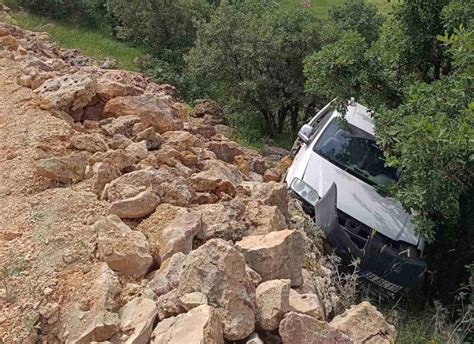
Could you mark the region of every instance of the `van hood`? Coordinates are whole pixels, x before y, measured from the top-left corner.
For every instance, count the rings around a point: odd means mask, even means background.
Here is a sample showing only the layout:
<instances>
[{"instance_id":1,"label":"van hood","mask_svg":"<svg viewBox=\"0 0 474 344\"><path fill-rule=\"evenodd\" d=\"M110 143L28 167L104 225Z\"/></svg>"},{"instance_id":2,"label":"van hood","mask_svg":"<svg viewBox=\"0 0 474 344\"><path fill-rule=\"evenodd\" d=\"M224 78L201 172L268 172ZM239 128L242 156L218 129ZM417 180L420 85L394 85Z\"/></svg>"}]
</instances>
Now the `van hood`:
<instances>
[{"instance_id":1,"label":"van hood","mask_svg":"<svg viewBox=\"0 0 474 344\"><path fill-rule=\"evenodd\" d=\"M414 234L410 223L412 217L405 211L401 205L392 199L383 197L377 193L373 187L341 169L319 155L313 152L312 153L304 174L303 180L314 188L320 196L324 196L331 186L334 181L337 186L337 208L373 229L395 241L400 241L417 246L420 238Z\"/></svg>"}]
</instances>

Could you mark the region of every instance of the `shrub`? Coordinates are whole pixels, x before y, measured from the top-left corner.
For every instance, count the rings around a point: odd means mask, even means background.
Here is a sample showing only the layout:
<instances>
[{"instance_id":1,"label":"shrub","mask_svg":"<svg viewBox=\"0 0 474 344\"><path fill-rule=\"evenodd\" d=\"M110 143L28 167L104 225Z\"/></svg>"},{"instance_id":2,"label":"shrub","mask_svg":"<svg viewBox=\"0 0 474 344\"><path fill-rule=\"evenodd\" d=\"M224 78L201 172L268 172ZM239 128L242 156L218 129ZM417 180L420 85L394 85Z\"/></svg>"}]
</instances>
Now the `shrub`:
<instances>
[{"instance_id":1,"label":"shrub","mask_svg":"<svg viewBox=\"0 0 474 344\"><path fill-rule=\"evenodd\" d=\"M99 24L103 19L106 14L105 9L105 0L19 0L19 5L25 8L35 14L49 17L58 20L71 20L75 22L91 25Z\"/></svg>"}]
</instances>

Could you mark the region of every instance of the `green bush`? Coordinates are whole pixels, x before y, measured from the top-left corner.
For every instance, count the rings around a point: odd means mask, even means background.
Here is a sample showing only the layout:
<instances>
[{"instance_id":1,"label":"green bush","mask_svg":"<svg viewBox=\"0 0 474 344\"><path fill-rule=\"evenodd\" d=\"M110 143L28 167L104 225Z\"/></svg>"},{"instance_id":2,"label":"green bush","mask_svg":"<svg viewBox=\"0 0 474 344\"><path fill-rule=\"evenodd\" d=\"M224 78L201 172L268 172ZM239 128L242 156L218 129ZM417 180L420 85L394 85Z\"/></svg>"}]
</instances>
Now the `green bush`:
<instances>
[{"instance_id":1,"label":"green bush","mask_svg":"<svg viewBox=\"0 0 474 344\"><path fill-rule=\"evenodd\" d=\"M152 53L157 54L163 49L184 50L190 47L194 43L197 22L201 20L205 20L209 14L212 6L208 1L202 0L177 0L173 1L165 0L107 0L107 7L108 11L116 23L115 30L118 37L147 47Z\"/></svg>"},{"instance_id":2,"label":"green bush","mask_svg":"<svg viewBox=\"0 0 474 344\"><path fill-rule=\"evenodd\" d=\"M106 14L105 9L105 0L19 0L18 4L32 13L43 16L49 17L58 20L64 20L91 25L99 24L103 19Z\"/></svg>"}]
</instances>

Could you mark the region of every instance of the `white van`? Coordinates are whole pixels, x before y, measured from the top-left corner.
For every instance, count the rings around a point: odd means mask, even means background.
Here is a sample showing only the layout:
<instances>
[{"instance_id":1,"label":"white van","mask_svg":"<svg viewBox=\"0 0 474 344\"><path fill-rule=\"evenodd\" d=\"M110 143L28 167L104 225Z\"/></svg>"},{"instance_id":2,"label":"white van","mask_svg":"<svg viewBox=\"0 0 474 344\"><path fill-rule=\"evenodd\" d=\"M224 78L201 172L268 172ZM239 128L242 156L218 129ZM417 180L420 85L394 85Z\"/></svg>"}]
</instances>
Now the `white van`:
<instances>
[{"instance_id":1,"label":"white van","mask_svg":"<svg viewBox=\"0 0 474 344\"><path fill-rule=\"evenodd\" d=\"M358 257L361 262L361 272L364 277L392 293L397 293L403 289L417 289L421 286L426 268L426 263L421 259L424 247L424 240L414 232L411 223L412 216L406 212L400 204L394 200L380 195L376 190L376 186L387 186L398 181L399 175L396 169L385 166L384 155L375 142L373 121L367 108L351 100L344 117L329 104L324 108L307 124L302 127L299 133L299 148L286 175L286 181L296 197L301 200L306 211L315 217L315 222L323 228L329 242L341 257L350 261Z\"/></svg>"}]
</instances>

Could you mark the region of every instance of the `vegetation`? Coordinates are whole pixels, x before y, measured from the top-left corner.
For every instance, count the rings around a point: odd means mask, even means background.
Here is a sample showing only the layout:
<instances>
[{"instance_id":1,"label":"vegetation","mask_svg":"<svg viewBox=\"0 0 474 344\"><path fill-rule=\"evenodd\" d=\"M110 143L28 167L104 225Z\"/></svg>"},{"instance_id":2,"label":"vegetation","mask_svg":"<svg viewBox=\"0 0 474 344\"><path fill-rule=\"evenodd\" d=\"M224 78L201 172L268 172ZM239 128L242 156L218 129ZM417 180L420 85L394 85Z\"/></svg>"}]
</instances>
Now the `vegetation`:
<instances>
[{"instance_id":1,"label":"vegetation","mask_svg":"<svg viewBox=\"0 0 474 344\"><path fill-rule=\"evenodd\" d=\"M323 42L322 24L306 10L292 11L282 10L276 6L257 4L238 6L223 2L216 10L211 20L199 29L195 46L190 52L187 59L189 72L193 77L206 79L225 89L224 102L230 105L233 112L248 113L257 113L261 115L268 133L278 134L283 132L287 119L289 119L291 132L296 133L298 126L298 115L308 118L314 112L317 105L317 97L307 96L304 91L303 60L306 55L322 46Z\"/></svg>"}]
</instances>

